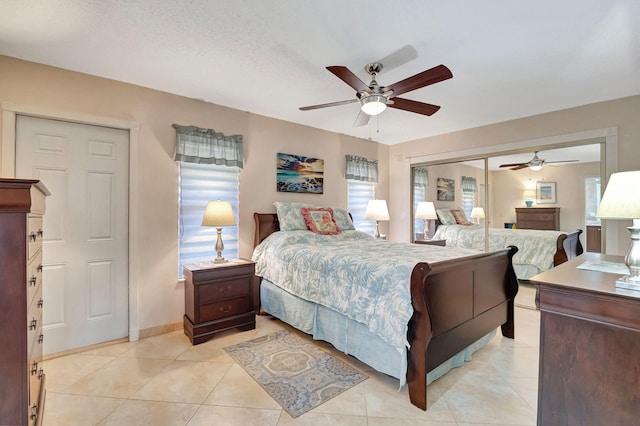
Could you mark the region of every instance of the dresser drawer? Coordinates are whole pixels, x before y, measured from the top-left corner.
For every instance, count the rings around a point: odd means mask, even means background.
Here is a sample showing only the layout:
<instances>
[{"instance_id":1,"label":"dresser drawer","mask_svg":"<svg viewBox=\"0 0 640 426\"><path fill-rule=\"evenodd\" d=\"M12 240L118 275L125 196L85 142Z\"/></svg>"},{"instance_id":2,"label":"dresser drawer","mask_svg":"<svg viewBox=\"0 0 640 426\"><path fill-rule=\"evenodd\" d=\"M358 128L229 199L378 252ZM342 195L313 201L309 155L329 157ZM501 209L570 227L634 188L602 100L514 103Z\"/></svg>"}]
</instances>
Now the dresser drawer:
<instances>
[{"instance_id":1,"label":"dresser drawer","mask_svg":"<svg viewBox=\"0 0 640 426\"><path fill-rule=\"evenodd\" d=\"M239 314L245 313L251 310L251 301L249 297L240 297L242 298L229 299L219 302L201 305L199 309L199 322L204 322L211 321Z\"/></svg>"},{"instance_id":2,"label":"dresser drawer","mask_svg":"<svg viewBox=\"0 0 640 426\"><path fill-rule=\"evenodd\" d=\"M36 257L31 260L27 268L27 280L26 284L27 290L27 304L30 305L33 301L35 295L39 292L41 292L42 273L42 269L41 252Z\"/></svg>"},{"instance_id":3,"label":"dresser drawer","mask_svg":"<svg viewBox=\"0 0 640 426\"><path fill-rule=\"evenodd\" d=\"M518 213L518 220L526 221L543 222L551 222L555 220L556 215L552 213L541 213L537 214L523 213Z\"/></svg>"},{"instance_id":4,"label":"dresser drawer","mask_svg":"<svg viewBox=\"0 0 640 426\"><path fill-rule=\"evenodd\" d=\"M232 298L240 296L247 296L249 295L252 276L247 277L243 277L210 284L202 285L198 285L199 299L199 304L203 305L229 298Z\"/></svg>"},{"instance_id":5,"label":"dresser drawer","mask_svg":"<svg viewBox=\"0 0 640 426\"><path fill-rule=\"evenodd\" d=\"M42 224L42 217L38 216L28 216L28 228L27 232L28 248L28 257L29 261L41 250L43 237Z\"/></svg>"}]
</instances>

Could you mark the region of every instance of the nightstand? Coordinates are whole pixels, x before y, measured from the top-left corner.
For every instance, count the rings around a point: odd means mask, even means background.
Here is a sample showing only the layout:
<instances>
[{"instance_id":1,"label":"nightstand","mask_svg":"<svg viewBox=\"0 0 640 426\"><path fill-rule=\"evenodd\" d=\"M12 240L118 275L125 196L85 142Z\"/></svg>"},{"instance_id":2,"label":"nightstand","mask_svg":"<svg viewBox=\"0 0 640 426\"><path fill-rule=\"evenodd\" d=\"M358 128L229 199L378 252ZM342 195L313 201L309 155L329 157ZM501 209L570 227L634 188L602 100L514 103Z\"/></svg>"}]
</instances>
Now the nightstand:
<instances>
[{"instance_id":1,"label":"nightstand","mask_svg":"<svg viewBox=\"0 0 640 426\"><path fill-rule=\"evenodd\" d=\"M183 265L185 281L185 301L184 332L194 345L204 342L219 332L235 328L245 331L255 328L254 291L253 287L255 267L255 263L251 261L242 259L236 259L226 263L216 264L211 262Z\"/></svg>"},{"instance_id":2,"label":"nightstand","mask_svg":"<svg viewBox=\"0 0 640 426\"><path fill-rule=\"evenodd\" d=\"M446 246L446 239L433 239L427 240L421 239L417 239L413 242L417 244L435 245L442 246Z\"/></svg>"}]
</instances>

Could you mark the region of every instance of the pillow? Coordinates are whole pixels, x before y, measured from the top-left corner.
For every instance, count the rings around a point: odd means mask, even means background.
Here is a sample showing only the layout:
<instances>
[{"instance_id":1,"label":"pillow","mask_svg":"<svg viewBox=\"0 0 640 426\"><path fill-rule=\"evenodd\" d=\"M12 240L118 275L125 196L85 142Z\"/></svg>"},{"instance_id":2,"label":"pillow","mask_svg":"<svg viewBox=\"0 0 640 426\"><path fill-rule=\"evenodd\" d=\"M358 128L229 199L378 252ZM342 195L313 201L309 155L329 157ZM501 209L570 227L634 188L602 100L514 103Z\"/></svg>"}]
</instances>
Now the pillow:
<instances>
[{"instance_id":1,"label":"pillow","mask_svg":"<svg viewBox=\"0 0 640 426\"><path fill-rule=\"evenodd\" d=\"M337 226L333 216L333 210L330 208L322 208L304 207L300 209L303 216L309 229L314 233L326 235L338 235L341 231Z\"/></svg>"},{"instance_id":2,"label":"pillow","mask_svg":"<svg viewBox=\"0 0 640 426\"><path fill-rule=\"evenodd\" d=\"M451 214L451 209L447 208L442 208L440 209L436 209L436 215L437 215L440 222L444 225L453 225L457 224L456 220L452 213Z\"/></svg>"},{"instance_id":3,"label":"pillow","mask_svg":"<svg viewBox=\"0 0 640 426\"><path fill-rule=\"evenodd\" d=\"M343 208L337 207L333 207L333 217L335 221L338 228L342 231L355 230L355 227L349 214L347 210Z\"/></svg>"},{"instance_id":4,"label":"pillow","mask_svg":"<svg viewBox=\"0 0 640 426\"><path fill-rule=\"evenodd\" d=\"M290 202L288 203L275 201L274 204L276 208L280 229L281 231L285 231L308 230L306 222L301 212L302 207L315 207L311 204L309 204Z\"/></svg>"},{"instance_id":5,"label":"pillow","mask_svg":"<svg viewBox=\"0 0 640 426\"><path fill-rule=\"evenodd\" d=\"M470 222L463 211L459 209L453 209L450 211L454 218L457 224L464 225L472 225L472 222Z\"/></svg>"}]
</instances>

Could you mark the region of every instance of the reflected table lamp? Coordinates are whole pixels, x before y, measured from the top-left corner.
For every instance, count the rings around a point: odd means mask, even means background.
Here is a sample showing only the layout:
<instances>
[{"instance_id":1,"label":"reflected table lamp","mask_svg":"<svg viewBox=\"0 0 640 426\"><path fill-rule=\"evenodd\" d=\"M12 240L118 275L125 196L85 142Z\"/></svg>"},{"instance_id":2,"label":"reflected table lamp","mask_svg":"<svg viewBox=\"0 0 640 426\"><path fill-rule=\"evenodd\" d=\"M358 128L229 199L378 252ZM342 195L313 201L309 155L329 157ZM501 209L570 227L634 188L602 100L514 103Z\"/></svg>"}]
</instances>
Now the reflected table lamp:
<instances>
[{"instance_id":1,"label":"reflected table lamp","mask_svg":"<svg viewBox=\"0 0 640 426\"><path fill-rule=\"evenodd\" d=\"M483 208L481 207L474 207L472 210L471 214L471 218L476 220L476 224L480 224L480 219L481 219L485 218L485 214Z\"/></svg>"},{"instance_id":2,"label":"reflected table lamp","mask_svg":"<svg viewBox=\"0 0 640 426\"><path fill-rule=\"evenodd\" d=\"M217 228L217 239L215 249L217 252L217 257L212 261L215 263L224 263L229 262L221 256L224 249L224 245L222 239L222 227L227 226L235 226L236 222L230 201L209 201L204 214L201 225L204 226L211 226Z\"/></svg>"},{"instance_id":3,"label":"reflected table lamp","mask_svg":"<svg viewBox=\"0 0 640 426\"><path fill-rule=\"evenodd\" d=\"M367 206L364 217L365 220L375 220L376 226L374 236L376 238L380 238L379 225L379 221L386 221L390 220L389 214L385 200L370 200Z\"/></svg>"},{"instance_id":4,"label":"reflected table lamp","mask_svg":"<svg viewBox=\"0 0 640 426\"><path fill-rule=\"evenodd\" d=\"M534 189L525 189L523 192L523 198L525 199L525 203L526 207L532 207L533 201L536 197L536 190Z\"/></svg>"},{"instance_id":5,"label":"reflected table lamp","mask_svg":"<svg viewBox=\"0 0 640 426\"><path fill-rule=\"evenodd\" d=\"M634 290L640 292L640 171L625 172L613 173L610 177L600 204L596 217L603 219L632 219L632 226L628 228L631 235L631 246L625 258L625 265L629 268L630 274L618 278L615 287Z\"/></svg>"},{"instance_id":6,"label":"reflected table lamp","mask_svg":"<svg viewBox=\"0 0 640 426\"><path fill-rule=\"evenodd\" d=\"M416 210L415 217L417 219L423 219L424 223L423 236L424 240L430 240L430 228L429 224L431 219L437 219L437 216L433 202L419 202Z\"/></svg>"}]
</instances>

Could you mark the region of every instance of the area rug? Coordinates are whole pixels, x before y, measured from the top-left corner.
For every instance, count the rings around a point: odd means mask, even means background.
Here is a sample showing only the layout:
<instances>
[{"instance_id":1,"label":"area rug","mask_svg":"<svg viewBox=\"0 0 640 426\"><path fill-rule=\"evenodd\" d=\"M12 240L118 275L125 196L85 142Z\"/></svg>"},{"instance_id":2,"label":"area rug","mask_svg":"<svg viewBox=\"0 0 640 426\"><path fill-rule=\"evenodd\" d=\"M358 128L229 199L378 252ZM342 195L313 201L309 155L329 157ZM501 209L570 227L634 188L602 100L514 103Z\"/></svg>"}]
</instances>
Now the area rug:
<instances>
[{"instance_id":1,"label":"area rug","mask_svg":"<svg viewBox=\"0 0 640 426\"><path fill-rule=\"evenodd\" d=\"M283 330L272 334L228 347L223 348L258 384L294 418L318 406L369 377L328 353L312 343L286 330Z\"/></svg>"}]
</instances>

